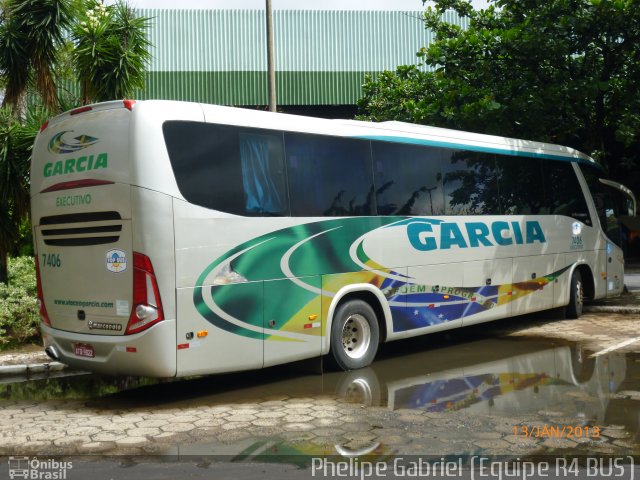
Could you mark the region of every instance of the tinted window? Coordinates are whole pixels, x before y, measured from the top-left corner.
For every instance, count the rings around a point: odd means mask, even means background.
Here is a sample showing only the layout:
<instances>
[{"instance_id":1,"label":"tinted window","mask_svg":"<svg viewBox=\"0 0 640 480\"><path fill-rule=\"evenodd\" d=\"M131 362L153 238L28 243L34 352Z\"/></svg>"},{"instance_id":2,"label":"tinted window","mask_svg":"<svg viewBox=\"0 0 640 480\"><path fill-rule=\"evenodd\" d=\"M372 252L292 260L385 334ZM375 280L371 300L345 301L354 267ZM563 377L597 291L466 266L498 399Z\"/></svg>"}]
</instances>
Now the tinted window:
<instances>
[{"instance_id":1,"label":"tinted window","mask_svg":"<svg viewBox=\"0 0 640 480\"><path fill-rule=\"evenodd\" d=\"M543 163L543 171L547 193L546 198L548 213L552 215L562 215L572 217L588 225L591 225L590 217L585 199L577 177L570 162L558 161L547 161Z\"/></svg>"},{"instance_id":2,"label":"tinted window","mask_svg":"<svg viewBox=\"0 0 640 480\"><path fill-rule=\"evenodd\" d=\"M336 137L291 133L285 133L286 157L292 215L297 216L327 216L372 215L375 211L371 161L370 156L370 143L366 141Z\"/></svg>"},{"instance_id":3,"label":"tinted window","mask_svg":"<svg viewBox=\"0 0 640 480\"><path fill-rule=\"evenodd\" d=\"M163 124L165 141L178 186L183 196L191 203L225 212L242 215L288 215L282 141L282 134L277 132L195 122L169 121Z\"/></svg>"},{"instance_id":4,"label":"tinted window","mask_svg":"<svg viewBox=\"0 0 640 480\"><path fill-rule=\"evenodd\" d=\"M531 158L385 142L370 142L362 140L182 121L167 121L163 126L166 145L180 191L189 202L209 208L240 215L257 216L288 215L305 216L410 215L434 215L545 214L570 216L590 225L591 221L582 190L570 162L547 161ZM598 180L600 173L587 166L582 169L591 190L603 226L613 236L617 206L608 191Z\"/></svg>"},{"instance_id":5,"label":"tinted window","mask_svg":"<svg viewBox=\"0 0 640 480\"><path fill-rule=\"evenodd\" d=\"M496 161L499 174L499 188L503 213L509 215L537 215L549 213L546 205L542 166L542 160L533 158L520 157L501 155L496 155Z\"/></svg>"},{"instance_id":6,"label":"tinted window","mask_svg":"<svg viewBox=\"0 0 640 480\"><path fill-rule=\"evenodd\" d=\"M628 214L626 199L620 192L600 182L599 178L607 178L604 173L596 168L585 165L581 165L581 170L584 175L590 190L598 215L602 229L606 232L607 236L618 245L622 245L621 231L619 217Z\"/></svg>"},{"instance_id":7,"label":"tinted window","mask_svg":"<svg viewBox=\"0 0 640 480\"><path fill-rule=\"evenodd\" d=\"M444 154L442 161L442 170L445 198L445 214L450 215L489 215L501 213L500 200L498 188L498 179L499 173L497 169L494 155L478 152L447 150L443 150Z\"/></svg>"},{"instance_id":8,"label":"tinted window","mask_svg":"<svg viewBox=\"0 0 640 480\"><path fill-rule=\"evenodd\" d=\"M606 195L603 184L598 179L604 176L603 172L596 170L596 168L585 165L580 165L580 168L585 178L591 195L593 199L600 222L603 227L606 225Z\"/></svg>"},{"instance_id":9,"label":"tinted window","mask_svg":"<svg viewBox=\"0 0 640 480\"><path fill-rule=\"evenodd\" d=\"M440 171L440 149L434 148L383 142L376 142L372 144L378 214L383 215L444 215L444 195L442 185L442 175Z\"/></svg>"}]
</instances>

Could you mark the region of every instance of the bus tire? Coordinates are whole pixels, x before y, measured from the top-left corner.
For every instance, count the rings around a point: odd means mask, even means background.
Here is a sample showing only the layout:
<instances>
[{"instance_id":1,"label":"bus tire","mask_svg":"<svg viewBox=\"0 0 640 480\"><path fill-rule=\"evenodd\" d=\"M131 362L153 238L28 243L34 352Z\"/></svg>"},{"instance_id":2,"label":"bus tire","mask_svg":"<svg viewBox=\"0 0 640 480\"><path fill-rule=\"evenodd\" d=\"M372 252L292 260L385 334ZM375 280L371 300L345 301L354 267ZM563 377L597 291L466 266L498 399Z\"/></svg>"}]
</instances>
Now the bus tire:
<instances>
[{"instance_id":1,"label":"bus tire","mask_svg":"<svg viewBox=\"0 0 640 480\"><path fill-rule=\"evenodd\" d=\"M347 371L362 368L371 364L377 352L379 341L379 325L373 308L363 300L349 300L338 307L334 316L331 329L331 357L338 368Z\"/></svg>"},{"instance_id":2,"label":"bus tire","mask_svg":"<svg viewBox=\"0 0 640 480\"><path fill-rule=\"evenodd\" d=\"M580 317L583 311L584 293L584 286L580 272L577 268L572 275L570 283L570 292L569 303L566 308L566 317L570 319L576 319Z\"/></svg>"}]
</instances>

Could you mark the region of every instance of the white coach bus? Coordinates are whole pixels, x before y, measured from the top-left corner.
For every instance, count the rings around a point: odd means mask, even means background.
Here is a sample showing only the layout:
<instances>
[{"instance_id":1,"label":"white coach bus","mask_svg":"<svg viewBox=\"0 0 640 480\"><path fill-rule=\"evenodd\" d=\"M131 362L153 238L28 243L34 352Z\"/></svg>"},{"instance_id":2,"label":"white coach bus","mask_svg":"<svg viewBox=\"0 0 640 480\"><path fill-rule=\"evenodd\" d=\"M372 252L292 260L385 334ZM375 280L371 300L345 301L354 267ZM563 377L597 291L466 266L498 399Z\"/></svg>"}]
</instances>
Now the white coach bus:
<instances>
[{"instance_id":1,"label":"white coach bus","mask_svg":"<svg viewBox=\"0 0 640 480\"><path fill-rule=\"evenodd\" d=\"M319 119L192 103L128 100L92 105L62 114L44 124L35 142L31 175L32 219L38 271L38 292L44 342L49 355L77 368L99 372L167 377L253 369L329 354L340 369L356 369L373 362L379 343L564 306L568 317L580 316L583 300L618 295L623 289L623 254L619 244L618 214L633 214L635 202L624 187L599 179L605 175L592 159L566 147L395 122L375 123Z\"/></svg>"}]
</instances>

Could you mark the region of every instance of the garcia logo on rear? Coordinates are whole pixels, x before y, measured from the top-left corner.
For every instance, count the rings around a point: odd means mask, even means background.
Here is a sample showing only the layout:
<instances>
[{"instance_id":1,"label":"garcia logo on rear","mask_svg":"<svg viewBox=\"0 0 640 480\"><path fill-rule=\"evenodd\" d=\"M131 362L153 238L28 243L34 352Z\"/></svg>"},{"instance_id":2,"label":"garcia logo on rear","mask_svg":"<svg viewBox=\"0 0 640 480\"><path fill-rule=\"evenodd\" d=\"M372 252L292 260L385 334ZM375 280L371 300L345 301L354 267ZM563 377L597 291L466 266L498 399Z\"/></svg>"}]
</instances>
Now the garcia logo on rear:
<instances>
[{"instance_id":1,"label":"garcia logo on rear","mask_svg":"<svg viewBox=\"0 0 640 480\"><path fill-rule=\"evenodd\" d=\"M108 157L107 153L99 153L95 159L93 155L85 156L81 156L77 158L71 158L54 162L49 162L45 164L43 171L44 177L49 177L59 175L84 172L89 170L104 169L108 168Z\"/></svg>"},{"instance_id":2,"label":"garcia logo on rear","mask_svg":"<svg viewBox=\"0 0 640 480\"><path fill-rule=\"evenodd\" d=\"M117 249L113 249L106 252L106 266L107 270L116 273L120 273L125 271L127 267L127 261L126 254L121 250Z\"/></svg>"},{"instance_id":3,"label":"garcia logo on rear","mask_svg":"<svg viewBox=\"0 0 640 480\"><path fill-rule=\"evenodd\" d=\"M65 154L74 153L78 151L89 147L99 142L98 138L83 134L77 136L72 138L63 138L67 133L71 133L74 131L63 131L53 136L48 144L48 148L51 153L58 154Z\"/></svg>"},{"instance_id":4,"label":"garcia logo on rear","mask_svg":"<svg viewBox=\"0 0 640 480\"><path fill-rule=\"evenodd\" d=\"M105 151L97 154L81 155L76 158L69 158L53 162L49 162L44 165L43 173L44 177L48 177L60 175L85 172L91 170L104 169L108 168L108 155ZM74 154L82 150L93 146L99 143L101 139L84 134L74 136L68 135L74 131L63 131L54 135L49 142L48 147L49 152L58 155Z\"/></svg>"}]
</instances>

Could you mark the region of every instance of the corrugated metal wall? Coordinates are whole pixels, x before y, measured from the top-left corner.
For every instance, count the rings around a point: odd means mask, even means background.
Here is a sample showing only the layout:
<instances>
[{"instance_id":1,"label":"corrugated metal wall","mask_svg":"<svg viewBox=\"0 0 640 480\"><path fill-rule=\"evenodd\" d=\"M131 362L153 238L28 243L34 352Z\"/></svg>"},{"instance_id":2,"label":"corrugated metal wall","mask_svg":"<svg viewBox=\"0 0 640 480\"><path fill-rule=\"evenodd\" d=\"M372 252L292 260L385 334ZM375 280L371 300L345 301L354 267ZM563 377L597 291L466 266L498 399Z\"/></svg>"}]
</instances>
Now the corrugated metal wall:
<instances>
[{"instance_id":1,"label":"corrugated metal wall","mask_svg":"<svg viewBox=\"0 0 640 480\"><path fill-rule=\"evenodd\" d=\"M323 105L354 104L360 96L365 74L395 69L397 65L416 63L415 51L430 42L430 32L425 30L420 11L300 11L275 10L274 17L278 104L287 105ZM152 18L150 36L153 59L150 65L146 89L137 97L174 99L236 105L265 105L267 101L265 12L261 10L158 10L140 9L138 14Z\"/></svg>"}]
</instances>

